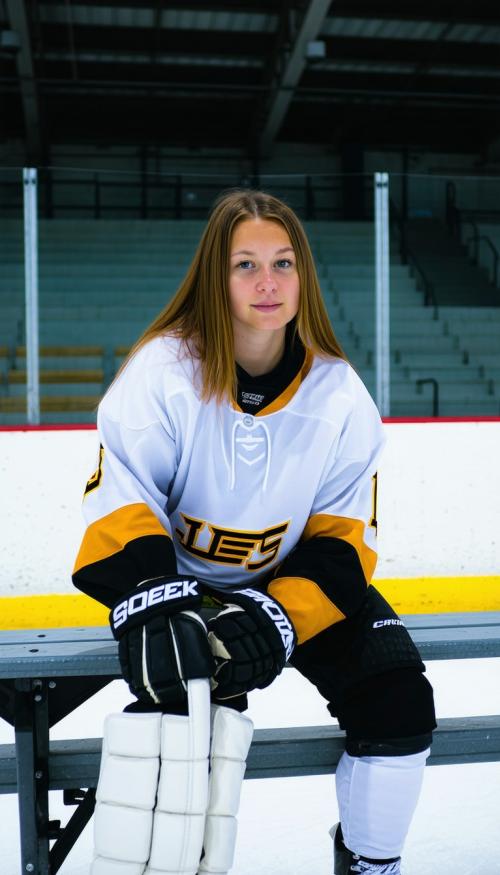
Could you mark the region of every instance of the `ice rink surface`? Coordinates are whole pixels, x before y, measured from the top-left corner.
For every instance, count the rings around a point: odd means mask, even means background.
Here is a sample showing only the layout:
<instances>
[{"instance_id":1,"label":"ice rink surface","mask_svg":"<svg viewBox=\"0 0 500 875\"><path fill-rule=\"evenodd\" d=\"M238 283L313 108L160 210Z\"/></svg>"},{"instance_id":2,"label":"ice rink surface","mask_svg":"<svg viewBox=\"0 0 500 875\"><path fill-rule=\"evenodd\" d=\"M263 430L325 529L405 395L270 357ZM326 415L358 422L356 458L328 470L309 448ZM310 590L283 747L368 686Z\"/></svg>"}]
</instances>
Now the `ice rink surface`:
<instances>
[{"instance_id":1,"label":"ice rink surface","mask_svg":"<svg viewBox=\"0 0 500 875\"><path fill-rule=\"evenodd\" d=\"M427 768L420 802L408 836L404 857L403 875L500 875L500 762L475 765L435 766ZM338 819L333 776L244 781L243 786L236 857L232 875L332 875L332 852L328 829ZM434 686L439 717L445 717L500 713L500 658L428 663L428 676ZM286 669L269 689L251 694L249 713L257 727L323 724L330 721L324 702L314 689L292 669ZM119 710L132 699L124 683L117 680L51 730L53 738L101 735L103 716L109 712ZM0 796L0 875L21 875L16 796ZM88 875L92 836L90 823L60 870L60 875ZM65 822L73 809L63 807L61 793L52 793L50 815ZM13 741L13 729L0 720L0 743Z\"/></svg>"}]
</instances>

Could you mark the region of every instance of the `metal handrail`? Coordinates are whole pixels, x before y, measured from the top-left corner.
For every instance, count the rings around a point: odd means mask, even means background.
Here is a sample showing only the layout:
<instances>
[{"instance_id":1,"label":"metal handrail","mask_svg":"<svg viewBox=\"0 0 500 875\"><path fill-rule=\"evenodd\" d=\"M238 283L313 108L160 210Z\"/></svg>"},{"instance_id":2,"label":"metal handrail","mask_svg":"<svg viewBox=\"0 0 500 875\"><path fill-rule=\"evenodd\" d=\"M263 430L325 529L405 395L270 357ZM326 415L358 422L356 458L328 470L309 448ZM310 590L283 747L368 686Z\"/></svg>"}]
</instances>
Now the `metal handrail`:
<instances>
[{"instance_id":1,"label":"metal handrail","mask_svg":"<svg viewBox=\"0 0 500 875\"><path fill-rule=\"evenodd\" d=\"M498 288L499 267L500 254L490 237L479 232L476 220L477 216L485 211L477 210L464 210L457 207L455 202L456 190L453 183L449 182L447 186L447 191L446 204L448 220L448 225L451 231L457 235L459 240L461 240L462 232L462 227L467 224L471 225L473 232L473 236L466 239L465 244L468 252L468 245L472 242L473 248L472 263L477 266L479 263L479 244L483 240L489 247L493 257L492 275L491 282L494 288Z\"/></svg>"},{"instance_id":2,"label":"metal handrail","mask_svg":"<svg viewBox=\"0 0 500 875\"><path fill-rule=\"evenodd\" d=\"M53 168L40 168L40 180L43 185L43 196L40 206L40 214L47 218L54 218L59 210L90 213L94 218L102 218L110 211L114 213L118 211L124 215L137 215L143 218L164 218L167 214L177 218L198 216L202 219L206 217L213 199L222 189L235 187L263 186L266 190L281 185L294 192L300 200L299 208L306 220L338 218L342 216L341 192L342 184L340 174L309 174L305 173L273 176L269 174L242 176L236 173L203 174L197 173L176 174L171 172L158 173L137 171L129 176L113 170L89 172L82 168L84 178L66 175L53 179ZM67 186L85 188L92 192L91 202L78 204L56 200L54 192ZM138 201L133 203L124 203L120 200L107 203L104 191L130 189L138 192ZM193 188L205 194L207 198L193 204L184 202L183 193ZM158 191L168 193L168 202L160 205L150 201L149 193L153 186ZM330 192L339 197L339 202L318 203L318 193ZM9 189L18 189L17 180L2 180L1 185ZM21 206L17 202L11 205L7 203L3 210L19 210ZM371 181L366 173L365 191L371 191Z\"/></svg>"},{"instance_id":3,"label":"metal handrail","mask_svg":"<svg viewBox=\"0 0 500 875\"><path fill-rule=\"evenodd\" d=\"M426 384L431 384L433 388L433 410L432 417L439 417L439 383L437 379L432 377L433 378L424 378L416 380L416 384L417 388L418 388Z\"/></svg>"},{"instance_id":4,"label":"metal handrail","mask_svg":"<svg viewBox=\"0 0 500 875\"><path fill-rule=\"evenodd\" d=\"M472 222L475 219L486 222L489 218L498 221L500 217L500 210L489 208L459 208L456 204L456 186L454 182L449 180L446 185L446 197L445 206L448 225L452 234L457 234L457 220L466 219ZM470 215L474 218L469 219Z\"/></svg>"},{"instance_id":5,"label":"metal handrail","mask_svg":"<svg viewBox=\"0 0 500 875\"><path fill-rule=\"evenodd\" d=\"M434 318L438 319L438 304L433 283L428 278L420 265L414 252L408 247L406 239L406 230L404 225L404 221L394 201L390 199L390 212L399 234L400 240L400 254L404 263L409 263L419 276L424 290L424 303L426 307L431 303L434 307Z\"/></svg>"},{"instance_id":6,"label":"metal handrail","mask_svg":"<svg viewBox=\"0 0 500 875\"><path fill-rule=\"evenodd\" d=\"M424 290L424 305L426 306L433 305L435 309L435 317L437 320L438 314L438 304L433 283L428 278L418 263L417 259L413 252L407 247L406 250L406 255L411 266L420 276Z\"/></svg>"},{"instance_id":7,"label":"metal handrail","mask_svg":"<svg viewBox=\"0 0 500 875\"><path fill-rule=\"evenodd\" d=\"M465 246L468 247L468 243L477 238L479 233L475 219L464 217L460 210L456 209L457 219L458 217L457 235L460 243L462 243L462 226L469 225L472 227L473 237L469 238L465 241ZM478 252L476 246L472 258L473 263L477 264L478 258ZM467 254L469 257L469 252L467 247Z\"/></svg>"},{"instance_id":8,"label":"metal handrail","mask_svg":"<svg viewBox=\"0 0 500 875\"><path fill-rule=\"evenodd\" d=\"M479 245L482 240L489 246L493 256L493 266L491 282L494 287L498 288L498 275L499 253L496 247L488 236L476 233L475 233L473 237L469 238L465 241L467 245L470 241L474 244L473 264L478 265L479 261Z\"/></svg>"}]
</instances>

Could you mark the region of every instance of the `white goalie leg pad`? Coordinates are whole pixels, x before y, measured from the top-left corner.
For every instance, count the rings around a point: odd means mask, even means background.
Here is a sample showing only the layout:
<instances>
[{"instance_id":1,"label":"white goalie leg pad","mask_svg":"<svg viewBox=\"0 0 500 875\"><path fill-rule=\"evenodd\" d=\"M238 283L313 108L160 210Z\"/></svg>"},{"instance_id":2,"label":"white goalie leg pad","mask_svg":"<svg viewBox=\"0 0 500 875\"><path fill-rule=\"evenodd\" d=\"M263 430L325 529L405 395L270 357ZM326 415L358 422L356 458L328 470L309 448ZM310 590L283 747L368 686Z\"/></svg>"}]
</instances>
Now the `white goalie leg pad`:
<instances>
[{"instance_id":1,"label":"white goalie leg pad","mask_svg":"<svg viewBox=\"0 0 500 875\"><path fill-rule=\"evenodd\" d=\"M145 864L131 863L124 862L102 857L96 857L92 864L91 875L143 875L145 868Z\"/></svg>"},{"instance_id":2,"label":"white goalie leg pad","mask_svg":"<svg viewBox=\"0 0 500 875\"><path fill-rule=\"evenodd\" d=\"M198 872L225 875L233 865L237 831L237 815L248 753L253 735L253 723L249 718L232 709L216 705L212 710L212 732L210 756L209 800L204 839L204 853Z\"/></svg>"},{"instance_id":3,"label":"white goalie leg pad","mask_svg":"<svg viewBox=\"0 0 500 875\"><path fill-rule=\"evenodd\" d=\"M372 858L387 859L400 856L404 843L419 797L423 779L425 763L430 750L418 753L393 757L381 756L353 757L344 752L339 762L336 773L336 789L344 841L347 847L356 854Z\"/></svg>"},{"instance_id":4,"label":"white goalie leg pad","mask_svg":"<svg viewBox=\"0 0 500 875\"><path fill-rule=\"evenodd\" d=\"M94 857L89 875L143 875L150 854L153 822L153 812L156 800L160 760L161 714L121 713L108 715L104 724L102 758L96 796L96 806L94 816Z\"/></svg>"},{"instance_id":5,"label":"white goalie leg pad","mask_svg":"<svg viewBox=\"0 0 500 875\"><path fill-rule=\"evenodd\" d=\"M161 765L156 806L154 816L151 852L145 875L196 875L201 857L208 799L208 760L210 744L210 688L208 679L197 679L188 681L188 716L163 715L161 726Z\"/></svg>"}]
</instances>

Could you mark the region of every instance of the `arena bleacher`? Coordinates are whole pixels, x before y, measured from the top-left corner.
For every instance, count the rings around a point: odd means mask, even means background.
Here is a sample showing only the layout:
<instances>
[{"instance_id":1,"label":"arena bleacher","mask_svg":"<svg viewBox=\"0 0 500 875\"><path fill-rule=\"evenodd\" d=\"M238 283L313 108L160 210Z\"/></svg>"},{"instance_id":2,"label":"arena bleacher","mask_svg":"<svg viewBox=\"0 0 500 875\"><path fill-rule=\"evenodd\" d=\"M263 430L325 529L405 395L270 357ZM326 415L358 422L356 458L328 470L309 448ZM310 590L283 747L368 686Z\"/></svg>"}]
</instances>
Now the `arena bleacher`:
<instances>
[{"instance_id":1,"label":"arena bleacher","mask_svg":"<svg viewBox=\"0 0 500 875\"><path fill-rule=\"evenodd\" d=\"M307 224L330 317L345 351L375 397L374 172L389 173L391 334L390 416L498 416L500 412L500 150L495 99L500 71L498 15L478 4L451 11L430 2L399 4L383 0L375 12L360 0L218 4L206 0L154 8L138 2L101 4L92 1L0 4L0 114L0 424L26 422L26 360L22 167L37 167L40 283L40 386L42 422L93 422L97 403L131 344L174 292L193 253L200 231L217 194L230 186L260 187L287 201Z\"/></svg>"},{"instance_id":2,"label":"arena bleacher","mask_svg":"<svg viewBox=\"0 0 500 875\"><path fill-rule=\"evenodd\" d=\"M130 346L174 293L193 254L204 223L198 220L162 221L65 219L40 221L40 380L41 410L44 422L94 422L97 403ZM395 416L425 416L433 413L432 380L438 382L440 415L496 415L500 414L500 307L426 306L419 278L409 264L402 264L395 241L391 257L391 414ZM321 286L332 324L347 355L373 394L375 381L374 258L373 226L372 222L308 221L306 225L317 263ZM24 280L21 224L14 220L2 220L0 240L0 423L17 423L26 406L26 353L24 341Z\"/></svg>"}]
</instances>

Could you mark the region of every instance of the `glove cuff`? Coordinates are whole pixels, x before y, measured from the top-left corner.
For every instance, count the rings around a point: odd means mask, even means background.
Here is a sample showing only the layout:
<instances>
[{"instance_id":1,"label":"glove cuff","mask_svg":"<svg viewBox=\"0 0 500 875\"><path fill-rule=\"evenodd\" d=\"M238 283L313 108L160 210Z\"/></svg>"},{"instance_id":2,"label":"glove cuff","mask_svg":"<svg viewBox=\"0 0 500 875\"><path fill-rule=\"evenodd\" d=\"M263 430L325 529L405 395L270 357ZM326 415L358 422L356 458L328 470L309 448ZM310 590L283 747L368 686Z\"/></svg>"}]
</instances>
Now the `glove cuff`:
<instances>
[{"instance_id":1,"label":"glove cuff","mask_svg":"<svg viewBox=\"0 0 500 875\"><path fill-rule=\"evenodd\" d=\"M178 575L167 575L141 582L138 586L119 599L113 606L109 615L109 621L113 635L117 641L130 629L145 623L159 615L163 616L176 614L187 609L195 611L201 607L202 597L197 579L193 577L182 577Z\"/></svg>"}]
</instances>

